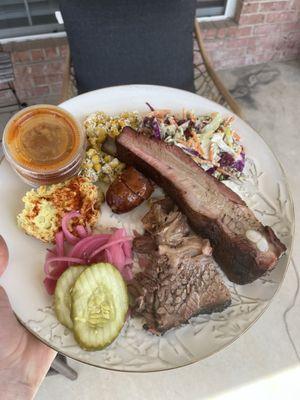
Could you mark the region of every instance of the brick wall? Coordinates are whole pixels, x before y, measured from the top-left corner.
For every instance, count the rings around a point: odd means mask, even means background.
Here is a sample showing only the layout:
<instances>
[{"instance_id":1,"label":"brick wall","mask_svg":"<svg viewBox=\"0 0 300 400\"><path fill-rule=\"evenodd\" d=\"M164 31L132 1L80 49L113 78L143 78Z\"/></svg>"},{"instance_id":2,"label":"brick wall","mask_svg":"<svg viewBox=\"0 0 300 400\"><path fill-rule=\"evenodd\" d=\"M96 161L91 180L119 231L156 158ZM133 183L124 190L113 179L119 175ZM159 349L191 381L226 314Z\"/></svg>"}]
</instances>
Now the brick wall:
<instances>
[{"instance_id":1,"label":"brick wall","mask_svg":"<svg viewBox=\"0 0 300 400\"><path fill-rule=\"evenodd\" d=\"M14 82L17 94L20 100L29 104L44 103L42 102L57 104L60 100L63 82L63 77L66 72L66 58L68 51L67 39L63 37L62 38L25 41L19 42L12 42L2 46L4 51L8 51L11 55L15 78ZM9 92L3 91L0 96L0 104L7 103L13 103L14 99ZM6 86L2 84L2 89Z\"/></svg>"},{"instance_id":2,"label":"brick wall","mask_svg":"<svg viewBox=\"0 0 300 400\"><path fill-rule=\"evenodd\" d=\"M67 46L65 45L52 47L33 49L24 51L16 52L12 54L14 68L14 72L16 80L16 89L20 98L26 100L33 98L42 100L44 97L55 102L62 89L63 76L65 61L65 51L67 51Z\"/></svg>"},{"instance_id":3,"label":"brick wall","mask_svg":"<svg viewBox=\"0 0 300 400\"><path fill-rule=\"evenodd\" d=\"M239 66L262 63L270 61L286 60L300 58L300 0L280 0L276 1L262 0L239 0L235 20L231 21L202 23L202 32L204 37L206 48L212 59L214 65L216 69L225 69Z\"/></svg>"},{"instance_id":4,"label":"brick wall","mask_svg":"<svg viewBox=\"0 0 300 400\"><path fill-rule=\"evenodd\" d=\"M276 1L262 0L239 0L235 19L228 21L205 22L201 23L202 32L206 47L216 69L223 69L252 64L262 63L272 60L286 60L300 57L300 0L280 0ZM61 93L65 63L68 47L66 37L18 42L11 42L2 46L4 50L11 52L14 68L16 89L21 100L30 104L47 102L55 104L59 103ZM0 106L13 101L8 91L0 91ZM0 85L0 90L6 86Z\"/></svg>"}]
</instances>

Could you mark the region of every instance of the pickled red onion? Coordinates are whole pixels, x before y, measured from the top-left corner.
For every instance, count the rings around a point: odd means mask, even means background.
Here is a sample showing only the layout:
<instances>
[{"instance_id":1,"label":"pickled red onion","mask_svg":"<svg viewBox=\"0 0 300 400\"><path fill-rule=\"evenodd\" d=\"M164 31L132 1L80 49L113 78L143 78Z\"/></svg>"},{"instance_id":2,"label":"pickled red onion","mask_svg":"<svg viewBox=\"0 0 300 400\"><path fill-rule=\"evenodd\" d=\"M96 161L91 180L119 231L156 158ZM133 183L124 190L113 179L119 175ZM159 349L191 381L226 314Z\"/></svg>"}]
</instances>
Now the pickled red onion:
<instances>
[{"instance_id":1,"label":"pickled red onion","mask_svg":"<svg viewBox=\"0 0 300 400\"><path fill-rule=\"evenodd\" d=\"M72 211L64 216L62 219L62 230L66 240L71 244L76 244L80 239L71 233L68 228L68 224L70 220L76 217L80 217L81 216L79 211Z\"/></svg>"},{"instance_id":2,"label":"pickled red onion","mask_svg":"<svg viewBox=\"0 0 300 400\"><path fill-rule=\"evenodd\" d=\"M65 269L69 266L69 262L73 264L84 264L85 260L80 258L76 258L65 256L62 256L58 257L48 257L44 267L44 270L47 276L58 279L58 278ZM52 263L56 263L58 262L60 263L60 267L53 267L51 270L51 265ZM62 263L66 263L66 264L62 266ZM61 273L60 272L59 274L60 270L62 270Z\"/></svg>"},{"instance_id":3,"label":"pickled red onion","mask_svg":"<svg viewBox=\"0 0 300 400\"><path fill-rule=\"evenodd\" d=\"M55 290L56 284L56 279L53 279L47 276L44 280L43 282L46 289L49 295L53 295Z\"/></svg>"},{"instance_id":4,"label":"pickled red onion","mask_svg":"<svg viewBox=\"0 0 300 400\"><path fill-rule=\"evenodd\" d=\"M86 229L81 225L77 225L76 228L75 228L80 238L85 238L89 235Z\"/></svg>"},{"instance_id":5,"label":"pickled red onion","mask_svg":"<svg viewBox=\"0 0 300 400\"><path fill-rule=\"evenodd\" d=\"M64 236L63 231L61 231L57 233L55 237L56 247L56 252L57 256L63 256L64 254Z\"/></svg>"},{"instance_id":6,"label":"pickled red onion","mask_svg":"<svg viewBox=\"0 0 300 400\"><path fill-rule=\"evenodd\" d=\"M68 224L71 219L76 217L80 217L79 211L73 211L64 216L62 220L62 230L56 234L56 243L54 248L48 250L44 267L45 275L44 284L48 293L53 295L56 285L56 281L69 266L78 264L85 265L101 261L113 264L120 272L125 280L131 280L133 276L132 271L132 238L127 235L125 229L115 229L112 234L98 234L92 235L90 226L77 225L74 230L79 237L75 236L68 228ZM69 251L65 251L65 241L69 244Z\"/></svg>"},{"instance_id":7,"label":"pickled red onion","mask_svg":"<svg viewBox=\"0 0 300 400\"><path fill-rule=\"evenodd\" d=\"M94 257L102 251L108 248L109 247L116 245L114 244L122 243L127 240L132 240L132 238L130 237L124 237L120 239L119 239L109 242L108 242L99 248L97 249L91 254L90 258L92 261Z\"/></svg>"},{"instance_id":8,"label":"pickled red onion","mask_svg":"<svg viewBox=\"0 0 300 400\"><path fill-rule=\"evenodd\" d=\"M78 242L71 250L69 254L70 257L82 257L89 260L90 256L91 252L92 252L107 241L111 235L107 234L96 234L83 239Z\"/></svg>"}]
</instances>

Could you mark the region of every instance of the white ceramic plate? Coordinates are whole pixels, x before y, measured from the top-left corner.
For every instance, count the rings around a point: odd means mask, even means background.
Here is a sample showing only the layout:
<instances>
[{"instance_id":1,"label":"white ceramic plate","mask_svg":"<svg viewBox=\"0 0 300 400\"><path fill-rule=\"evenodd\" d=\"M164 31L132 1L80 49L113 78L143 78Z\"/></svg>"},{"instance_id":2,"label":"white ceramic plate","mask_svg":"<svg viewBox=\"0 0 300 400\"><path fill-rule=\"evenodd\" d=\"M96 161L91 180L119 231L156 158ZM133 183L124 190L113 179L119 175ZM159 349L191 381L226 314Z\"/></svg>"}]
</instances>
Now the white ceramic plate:
<instances>
[{"instance_id":1,"label":"white ceramic plate","mask_svg":"<svg viewBox=\"0 0 300 400\"><path fill-rule=\"evenodd\" d=\"M1 280L1 284L6 288L14 310L20 320L31 332L50 346L67 356L98 367L124 371L151 371L175 368L198 361L223 349L235 340L260 317L269 304L283 279L288 263L292 243L294 216L292 202L282 168L268 147L257 133L237 117L233 125L240 135L245 146L247 155L253 161L248 163L249 178L242 186L233 182L228 184L243 197L261 221L273 227L278 236L287 245L287 253L280 260L274 271L253 283L243 286L235 285L225 280L230 288L232 296L232 304L225 312L199 316L192 319L189 324L169 332L162 337L153 336L142 329L142 321L133 318L127 323L119 337L106 350L95 352L85 352L78 347L69 331L57 322L52 309L52 298L48 296L43 286L43 267L46 245L33 238L27 236L16 227L16 215L22 208L22 197L29 188L13 172L5 160L0 164L0 232L6 239L10 252L10 262L7 270ZM219 105L197 95L179 90L156 86L130 85L104 89L82 95L63 103L62 107L69 111L82 122L89 113L100 110L113 115L127 110L147 112L146 101L156 108L169 108L176 112L181 112L183 108L193 110L197 113L217 111L229 116L229 111ZM129 214L121 222L127 229L132 229L146 210L144 205ZM113 217L105 205L99 223L120 225L118 217Z\"/></svg>"}]
</instances>

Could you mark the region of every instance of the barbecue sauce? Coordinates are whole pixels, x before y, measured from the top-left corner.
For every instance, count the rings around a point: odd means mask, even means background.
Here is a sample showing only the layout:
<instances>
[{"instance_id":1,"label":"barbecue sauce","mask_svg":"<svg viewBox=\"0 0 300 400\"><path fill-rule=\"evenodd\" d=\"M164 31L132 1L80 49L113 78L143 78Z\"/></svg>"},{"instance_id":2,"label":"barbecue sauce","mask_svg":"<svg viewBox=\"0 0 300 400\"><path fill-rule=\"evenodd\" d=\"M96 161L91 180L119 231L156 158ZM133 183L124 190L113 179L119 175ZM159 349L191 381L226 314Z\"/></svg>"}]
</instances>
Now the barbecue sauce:
<instances>
[{"instance_id":1,"label":"barbecue sauce","mask_svg":"<svg viewBox=\"0 0 300 400\"><path fill-rule=\"evenodd\" d=\"M56 107L47 107L35 108L12 121L10 128L6 136L6 144L9 150L11 157L21 166L25 168L36 172L54 170L62 167L70 161L77 154L80 143L80 133L76 125L63 110Z\"/></svg>"},{"instance_id":2,"label":"barbecue sauce","mask_svg":"<svg viewBox=\"0 0 300 400\"><path fill-rule=\"evenodd\" d=\"M6 159L14 170L23 181L32 186L47 185L64 181L78 174L80 170L81 165L85 152L86 142L85 135L80 125L72 115L61 108L51 105L42 104L25 108L14 115L9 121L4 129L3 140L3 148Z\"/></svg>"}]
</instances>

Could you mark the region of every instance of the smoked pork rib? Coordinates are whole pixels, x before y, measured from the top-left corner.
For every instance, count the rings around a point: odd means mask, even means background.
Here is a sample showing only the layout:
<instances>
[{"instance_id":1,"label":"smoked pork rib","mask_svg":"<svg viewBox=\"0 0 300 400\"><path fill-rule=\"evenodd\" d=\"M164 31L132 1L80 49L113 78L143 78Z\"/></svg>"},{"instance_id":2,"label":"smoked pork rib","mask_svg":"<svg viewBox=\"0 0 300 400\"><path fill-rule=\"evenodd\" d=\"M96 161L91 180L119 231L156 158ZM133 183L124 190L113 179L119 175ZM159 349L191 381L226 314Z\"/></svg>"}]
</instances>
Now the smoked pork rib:
<instances>
[{"instance_id":1,"label":"smoked pork rib","mask_svg":"<svg viewBox=\"0 0 300 400\"><path fill-rule=\"evenodd\" d=\"M127 164L132 165L157 183L176 202L178 206L187 217L191 225L197 232L211 241L214 250L213 255L231 281L240 284L250 283L275 266L279 258L286 249L270 227L262 225L240 197L230 189L206 172L193 161L191 157L177 147L139 133L126 126L116 140L117 154L119 159Z\"/></svg>"}]
</instances>

